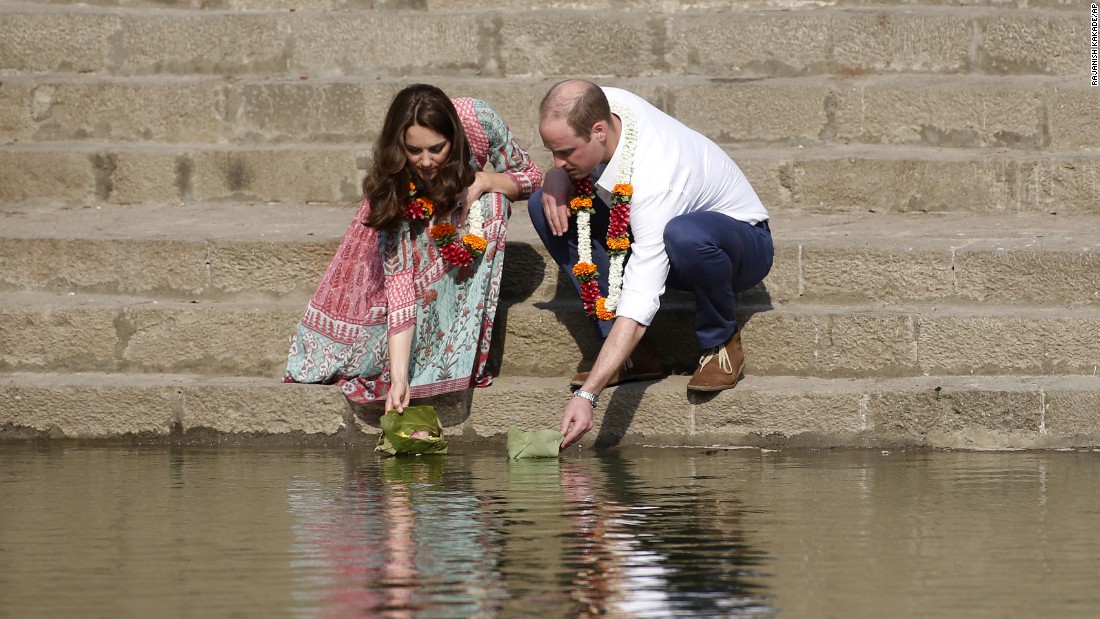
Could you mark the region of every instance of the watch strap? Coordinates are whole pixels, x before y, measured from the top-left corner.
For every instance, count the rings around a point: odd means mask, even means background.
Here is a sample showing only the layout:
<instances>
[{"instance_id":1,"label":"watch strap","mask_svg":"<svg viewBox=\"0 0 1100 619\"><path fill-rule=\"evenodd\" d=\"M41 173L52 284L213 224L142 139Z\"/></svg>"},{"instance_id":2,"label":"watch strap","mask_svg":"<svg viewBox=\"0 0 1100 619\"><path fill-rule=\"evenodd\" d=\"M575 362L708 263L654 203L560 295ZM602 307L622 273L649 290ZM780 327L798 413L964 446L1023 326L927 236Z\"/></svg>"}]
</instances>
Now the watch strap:
<instances>
[{"instance_id":1,"label":"watch strap","mask_svg":"<svg viewBox=\"0 0 1100 619\"><path fill-rule=\"evenodd\" d=\"M573 392L573 396L582 398L588 400L591 404L594 410L598 405L598 396L592 393L579 389Z\"/></svg>"}]
</instances>

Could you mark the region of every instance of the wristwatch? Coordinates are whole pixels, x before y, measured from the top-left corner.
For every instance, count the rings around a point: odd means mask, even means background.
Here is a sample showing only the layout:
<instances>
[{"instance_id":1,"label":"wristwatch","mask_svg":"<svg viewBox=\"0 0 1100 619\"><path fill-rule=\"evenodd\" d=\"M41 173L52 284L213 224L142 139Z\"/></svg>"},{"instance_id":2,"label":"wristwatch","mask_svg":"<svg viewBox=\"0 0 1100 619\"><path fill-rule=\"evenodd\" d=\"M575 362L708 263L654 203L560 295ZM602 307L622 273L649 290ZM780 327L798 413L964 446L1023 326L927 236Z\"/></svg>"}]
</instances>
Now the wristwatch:
<instances>
[{"instance_id":1,"label":"wristwatch","mask_svg":"<svg viewBox=\"0 0 1100 619\"><path fill-rule=\"evenodd\" d=\"M595 394L579 389L573 393L573 397L579 397L588 400L591 404L594 410L599 404L598 398Z\"/></svg>"}]
</instances>

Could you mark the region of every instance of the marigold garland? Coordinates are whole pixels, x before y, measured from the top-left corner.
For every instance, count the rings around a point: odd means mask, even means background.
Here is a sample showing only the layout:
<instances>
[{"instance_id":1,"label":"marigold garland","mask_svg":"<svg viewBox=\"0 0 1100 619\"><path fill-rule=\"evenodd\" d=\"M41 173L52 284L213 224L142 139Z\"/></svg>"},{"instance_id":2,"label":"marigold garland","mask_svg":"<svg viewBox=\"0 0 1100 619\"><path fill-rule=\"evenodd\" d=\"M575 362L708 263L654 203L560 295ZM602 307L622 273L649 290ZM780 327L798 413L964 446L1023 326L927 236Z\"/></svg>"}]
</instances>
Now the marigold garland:
<instances>
[{"instance_id":1,"label":"marigold garland","mask_svg":"<svg viewBox=\"0 0 1100 619\"><path fill-rule=\"evenodd\" d=\"M449 263L456 266L466 266L484 254L487 248L487 242L483 235L483 199L479 198L470 207L467 217L468 232L459 239L455 226L449 222L440 222L429 227L429 236L440 250L442 257ZM408 198L405 208L405 217L414 222L428 222L434 213L434 203L430 198L418 196L415 183L410 182Z\"/></svg>"},{"instance_id":2,"label":"marigold garland","mask_svg":"<svg viewBox=\"0 0 1100 619\"><path fill-rule=\"evenodd\" d=\"M613 105L612 110L622 121L622 150L616 183L612 190L609 225L606 240L610 261L607 297L601 297L599 289L599 274L592 260L592 246L590 220L594 207L594 189L590 178L576 179L572 183L573 194L569 202L570 209L577 214L578 249L579 259L573 269L574 275L581 284L581 297L587 314L599 320L610 320L614 318L621 294L626 259L631 243L629 235L630 204L633 196L631 181L636 134L633 113L627 108Z\"/></svg>"}]
</instances>

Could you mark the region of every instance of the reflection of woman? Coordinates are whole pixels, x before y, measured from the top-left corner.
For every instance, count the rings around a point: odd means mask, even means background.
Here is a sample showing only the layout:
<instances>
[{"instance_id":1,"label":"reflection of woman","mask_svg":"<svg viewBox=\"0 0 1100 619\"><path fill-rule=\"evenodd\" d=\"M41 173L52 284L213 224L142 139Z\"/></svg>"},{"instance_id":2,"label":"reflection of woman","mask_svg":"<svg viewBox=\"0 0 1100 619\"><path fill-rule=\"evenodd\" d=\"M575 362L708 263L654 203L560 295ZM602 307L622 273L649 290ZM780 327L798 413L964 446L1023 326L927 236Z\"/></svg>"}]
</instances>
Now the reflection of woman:
<instances>
[{"instance_id":1,"label":"reflection of woman","mask_svg":"<svg viewBox=\"0 0 1100 619\"><path fill-rule=\"evenodd\" d=\"M299 615L323 617L395 617L433 616L476 617L493 616L497 601L508 596L495 567L497 550L492 543L493 536L486 523L486 510L459 459L425 457L376 459L366 466L355 465L339 483L296 479L289 491L290 508L294 517L295 551L301 575L295 597L303 606Z\"/></svg>"},{"instance_id":2,"label":"reflection of woman","mask_svg":"<svg viewBox=\"0 0 1100 619\"><path fill-rule=\"evenodd\" d=\"M541 183L541 173L514 139L505 123L485 102L468 98L449 100L440 88L416 84L400 91L391 104L375 147L373 164L363 183L365 198L316 291L291 342L285 382L340 383L346 396L357 403L386 399L387 409L403 410L412 397L426 397L491 384L486 365L498 297L510 201L526 199ZM481 169L491 162L493 171Z\"/></svg>"}]
</instances>

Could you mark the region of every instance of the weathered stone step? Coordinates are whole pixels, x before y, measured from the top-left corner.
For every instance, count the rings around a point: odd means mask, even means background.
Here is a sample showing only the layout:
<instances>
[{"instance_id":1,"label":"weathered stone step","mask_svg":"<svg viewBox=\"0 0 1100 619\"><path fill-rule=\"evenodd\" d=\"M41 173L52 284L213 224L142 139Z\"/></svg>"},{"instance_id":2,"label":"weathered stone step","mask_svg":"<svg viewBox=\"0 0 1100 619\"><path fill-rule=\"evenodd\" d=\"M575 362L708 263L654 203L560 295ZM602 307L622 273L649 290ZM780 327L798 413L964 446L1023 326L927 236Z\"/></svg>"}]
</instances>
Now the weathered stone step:
<instances>
[{"instance_id":1,"label":"weathered stone step","mask_svg":"<svg viewBox=\"0 0 1100 619\"><path fill-rule=\"evenodd\" d=\"M104 7L160 9L164 10L253 11L267 12L274 11L366 11L421 10L425 11L458 10L484 10L487 6L480 0L422 0L402 2L382 2L364 3L360 0L170 0L170 5L163 0L83 0L79 4ZM730 10L751 11L789 11L793 9L818 9L822 7L820 0L694 0L689 9L697 11L726 11ZM614 10L620 8L615 0L500 0L492 5L496 10L527 11L535 9L582 9L591 11ZM914 0L830 0L829 7L872 7L880 9L894 5L904 8L912 8ZM998 8L1023 4L1015 0L923 0L921 4L929 6L988 6ZM1035 8L1070 10L1084 10L1088 5L1088 0L1028 0L1025 5ZM666 0L629 0L632 10L661 13L685 10L677 5L671 8ZM15 0L0 0L0 5L16 6L27 3ZM55 4L71 4L73 0L46 0Z\"/></svg>"},{"instance_id":2,"label":"weathered stone step","mask_svg":"<svg viewBox=\"0 0 1100 619\"><path fill-rule=\"evenodd\" d=\"M671 12L661 10L535 10L487 11L480 6L459 10L399 11L292 11L251 12L100 8L79 6L0 4L0 63L9 73L275 75L330 75L399 76L403 75L572 76L579 67L600 67L601 73L626 77L660 74L691 74L752 77L885 72L1087 75L1087 14L1059 10L922 6L810 9L780 12L715 11L713 7ZM560 32L569 32L578 40L606 40L606 46L560 46ZM407 46L394 54L394 41L415 41L425 32L433 32L432 46Z\"/></svg>"},{"instance_id":3,"label":"weathered stone step","mask_svg":"<svg viewBox=\"0 0 1100 619\"><path fill-rule=\"evenodd\" d=\"M719 142L742 145L817 146L832 143L892 144L973 148L996 147L1057 150L1093 147L1100 143L1100 127L1081 124L1080 118L1100 115L1100 98L1090 96L1087 80L1060 77L955 75L945 76L887 76L778 78L749 81L716 80L697 77L644 78L608 81L643 95L690 126ZM326 78L305 80L281 78L228 80L212 77L63 78L17 77L0 82L0 120L11 142L95 141L211 144L352 143L354 149L375 140L392 95L410 79ZM543 150L537 132L537 105L547 87L545 79L443 79L432 81L450 94L481 97L502 113L520 142L535 152Z\"/></svg>"},{"instance_id":4,"label":"weathered stone step","mask_svg":"<svg viewBox=\"0 0 1100 619\"><path fill-rule=\"evenodd\" d=\"M989 449L1092 446L1099 438L1093 421L1100 402L1100 378L1093 376L932 376L891 379L832 379L748 376L737 388L694 403L687 399L685 376L609 389L595 418L598 425L581 444L729 445L890 447L895 446ZM187 375L61 374L0 373L0 439L34 437L216 442L256 439L370 444L378 438L377 407L351 408L335 386L287 385L260 378L221 378ZM434 400L446 428L445 436L457 446L474 441L502 442L510 424L526 429L558 427L568 392L560 379L498 378L490 388L474 390L468 404L455 397Z\"/></svg>"},{"instance_id":5,"label":"weathered stone step","mask_svg":"<svg viewBox=\"0 0 1100 619\"><path fill-rule=\"evenodd\" d=\"M769 307L741 306L749 374L840 377L936 374L1093 374L1100 371L1100 314L1094 308L1082 309L1011 307L965 308L946 306L881 307L794 304ZM188 372L212 375L282 376L290 337L305 306L297 303L185 303L111 296L10 293L0 303L0 340L8 343L0 354L0 371L73 371ZM546 304L516 303L498 317L496 348L502 374L517 376L570 376L599 350L590 321L579 311L579 303L554 302ZM691 372L698 356L693 329L694 310L691 303L666 303L650 333L670 371Z\"/></svg>"},{"instance_id":6,"label":"weathered stone step","mask_svg":"<svg viewBox=\"0 0 1100 619\"><path fill-rule=\"evenodd\" d=\"M832 377L899 376L930 374L1098 374L1100 367L1100 315L1093 309L1069 310L1048 308L919 306L881 307L800 304L738 307L747 362L746 373L771 376L784 375ZM589 367L600 346L588 319L579 312L579 304L552 303L548 304L517 304L509 307L503 319L504 335L502 372L512 375L563 376ZM694 334L694 312L691 303L665 304L649 331L668 371L687 373L693 371L699 355Z\"/></svg>"},{"instance_id":7,"label":"weathered stone step","mask_svg":"<svg viewBox=\"0 0 1100 619\"><path fill-rule=\"evenodd\" d=\"M828 211L946 212L1100 214L1100 150L1044 151L1040 152L899 146L841 145L812 148L743 148L730 145L725 148L740 165L767 207ZM70 142L0 146L0 203L19 205L169 204L223 202L272 202L295 205L308 204L344 205L358 200L362 170L367 165L368 144L358 148L343 145L283 145L269 148L199 145L151 146ZM545 167L544 155L538 153L537 162Z\"/></svg>"},{"instance_id":8,"label":"weathered stone step","mask_svg":"<svg viewBox=\"0 0 1100 619\"><path fill-rule=\"evenodd\" d=\"M354 213L354 208L229 203L220 205L107 207L70 209L64 207L8 208L0 217L0 291L36 291L131 295L181 301L254 301L295 299L303 305L318 283ZM830 215L777 209L771 212L777 255L764 289L751 292L745 299L756 304L806 301L841 303L1014 303L1076 306L1100 304L1100 222L1090 216L851 213ZM533 230L524 203L519 203L511 217L502 295L505 302L573 297Z\"/></svg>"}]
</instances>

